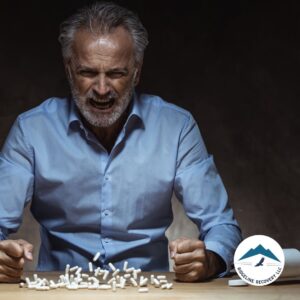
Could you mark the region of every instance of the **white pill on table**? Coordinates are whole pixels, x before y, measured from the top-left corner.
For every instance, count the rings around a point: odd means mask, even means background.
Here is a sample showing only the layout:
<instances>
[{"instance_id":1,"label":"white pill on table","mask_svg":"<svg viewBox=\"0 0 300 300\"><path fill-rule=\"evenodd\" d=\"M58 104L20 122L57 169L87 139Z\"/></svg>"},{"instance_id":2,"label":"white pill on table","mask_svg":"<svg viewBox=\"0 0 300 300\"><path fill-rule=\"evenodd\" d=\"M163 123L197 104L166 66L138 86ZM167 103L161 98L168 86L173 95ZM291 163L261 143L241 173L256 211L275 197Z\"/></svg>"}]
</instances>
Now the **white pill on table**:
<instances>
[{"instance_id":1,"label":"white pill on table","mask_svg":"<svg viewBox=\"0 0 300 300\"><path fill-rule=\"evenodd\" d=\"M248 282L247 284L244 280L240 279L230 279L232 280L228 280L228 285L233 287L234 286L248 286Z\"/></svg>"},{"instance_id":2,"label":"white pill on table","mask_svg":"<svg viewBox=\"0 0 300 300\"><path fill-rule=\"evenodd\" d=\"M138 291L140 293L148 293L149 291L149 289L144 287L145 288L139 288Z\"/></svg>"}]
</instances>

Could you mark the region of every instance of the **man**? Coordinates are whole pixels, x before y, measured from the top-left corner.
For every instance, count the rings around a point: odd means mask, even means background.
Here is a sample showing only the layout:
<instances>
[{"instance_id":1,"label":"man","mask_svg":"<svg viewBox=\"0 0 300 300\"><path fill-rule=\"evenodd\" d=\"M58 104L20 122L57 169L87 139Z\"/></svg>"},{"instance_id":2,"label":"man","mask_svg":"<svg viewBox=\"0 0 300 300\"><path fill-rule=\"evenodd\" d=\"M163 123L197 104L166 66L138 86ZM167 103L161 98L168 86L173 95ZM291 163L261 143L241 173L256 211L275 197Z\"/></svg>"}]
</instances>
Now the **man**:
<instances>
[{"instance_id":1,"label":"man","mask_svg":"<svg viewBox=\"0 0 300 300\"><path fill-rule=\"evenodd\" d=\"M31 201L31 211L41 226L41 246L38 265L38 270L62 270L67 263L87 268L88 263L96 252L100 251L101 255L97 265L106 269L110 261L120 267L126 259L130 265L146 270L168 270L168 250L165 232L172 221L171 197L174 192L181 201L188 215L197 225L201 233L199 240L180 238L170 243L169 248L177 278L183 281L201 281L213 276L222 276L230 269L234 250L242 237L227 200L227 195L212 159L208 154L196 124L190 113L155 96L135 94L134 88L139 82L143 59L143 54L148 42L146 30L135 15L126 9L111 3L96 3L72 16L61 25L60 39L65 67L72 91L72 99L51 98L35 108L20 115L13 126L3 148L0 159L0 264L0 282L15 282L19 280L26 259L32 259L32 245L23 240L8 240L8 234L17 230L20 224L24 205Z\"/></svg>"}]
</instances>

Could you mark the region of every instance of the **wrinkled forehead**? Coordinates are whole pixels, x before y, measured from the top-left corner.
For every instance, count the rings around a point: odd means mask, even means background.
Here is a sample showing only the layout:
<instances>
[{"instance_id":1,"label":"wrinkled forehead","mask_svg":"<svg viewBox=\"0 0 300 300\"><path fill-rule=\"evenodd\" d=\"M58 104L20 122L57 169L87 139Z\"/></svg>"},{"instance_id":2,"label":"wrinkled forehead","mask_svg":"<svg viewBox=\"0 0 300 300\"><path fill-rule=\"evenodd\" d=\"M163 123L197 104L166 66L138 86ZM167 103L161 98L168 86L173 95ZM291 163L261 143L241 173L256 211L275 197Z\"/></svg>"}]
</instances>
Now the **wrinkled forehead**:
<instances>
[{"instance_id":1,"label":"wrinkled forehead","mask_svg":"<svg viewBox=\"0 0 300 300\"><path fill-rule=\"evenodd\" d=\"M126 57L131 59L135 56L134 47L134 43L132 38L128 31L122 27L118 27L107 33L97 33L91 32L85 29L78 30L74 36L73 50L73 54L76 58L89 57L96 55L106 56L113 57Z\"/></svg>"}]
</instances>

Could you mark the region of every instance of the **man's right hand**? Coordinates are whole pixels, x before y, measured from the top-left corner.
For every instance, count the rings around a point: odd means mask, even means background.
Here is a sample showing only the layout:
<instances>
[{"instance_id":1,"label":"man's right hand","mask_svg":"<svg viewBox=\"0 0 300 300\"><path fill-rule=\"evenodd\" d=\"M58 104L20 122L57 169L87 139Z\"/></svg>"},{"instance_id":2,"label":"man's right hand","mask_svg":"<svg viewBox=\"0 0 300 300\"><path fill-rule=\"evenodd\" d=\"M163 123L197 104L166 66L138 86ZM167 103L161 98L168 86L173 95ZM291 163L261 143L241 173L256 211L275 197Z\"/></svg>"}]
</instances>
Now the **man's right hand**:
<instances>
[{"instance_id":1,"label":"man's right hand","mask_svg":"<svg viewBox=\"0 0 300 300\"><path fill-rule=\"evenodd\" d=\"M33 258L32 254L33 250L33 245L24 240L21 239L17 240L8 240L0 241L0 282L12 283L13 282L19 282L23 271L23 267L26 259L31 261Z\"/></svg>"}]
</instances>

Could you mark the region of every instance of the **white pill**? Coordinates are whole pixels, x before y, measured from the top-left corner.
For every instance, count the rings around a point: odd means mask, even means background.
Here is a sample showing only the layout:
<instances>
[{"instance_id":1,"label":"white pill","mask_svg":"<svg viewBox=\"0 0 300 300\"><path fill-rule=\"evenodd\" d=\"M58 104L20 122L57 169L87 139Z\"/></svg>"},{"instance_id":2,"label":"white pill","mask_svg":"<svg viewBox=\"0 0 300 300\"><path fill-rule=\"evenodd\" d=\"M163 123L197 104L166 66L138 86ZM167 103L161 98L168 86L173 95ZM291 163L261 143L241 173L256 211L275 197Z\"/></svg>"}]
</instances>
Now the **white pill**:
<instances>
[{"instance_id":1,"label":"white pill","mask_svg":"<svg viewBox=\"0 0 300 300\"><path fill-rule=\"evenodd\" d=\"M46 286L38 286L34 289L41 291L45 291L50 290L50 287Z\"/></svg>"},{"instance_id":2,"label":"white pill","mask_svg":"<svg viewBox=\"0 0 300 300\"><path fill-rule=\"evenodd\" d=\"M167 285L167 289L172 289L173 287L173 283L168 283Z\"/></svg>"},{"instance_id":3,"label":"white pill","mask_svg":"<svg viewBox=\"0 0 300 300\"><path fill-rule=\"evenodd\" d=\"M24 282L20 282L19 285L20 288L23 288L25 286Z\"/></svg>"},{"instance_id":4,"label":"white pill","mask_svg":"<svg viewBox=\"0 0 300 300\"><path fill-rule=\"evenodd\" d=\"M82 269L80 266L76 271L75 274L77 275L81 273Z\"/></svg>"},{"instance_id":5,"label":"white pill","mask_svg":"<svg viewBox=\"0 0 300 300\"><path fill-rule=\"evenodd\" d=\"M128 273L130 273L134 271L135 270L132 266L131 268L127 268L125 272Z\"/></svg>"},{"instance_id":6,"label":"white pill","mask_svg":"<svg viewBox=\"0 0 300 300\"><path fill-rule=\"evenodd\" d=\"M168 283L169 282L165 279L162 279L158 281L162 284Z\"/></svg>"},{"instance_id":7,"label":"white pill","mask_svg":"<svg viewBox=\"0 0 300 300\"><path fill-rule=\"evenodd\" d=\"M113 272L112 276L114 277L118 275L117 274L121 271L118 269L117 269Z\"/></svg>"},{"instance_id":8,"label":"white pill","mask_svg":"<svg viewBox=\"0 0 300 300\"><path fill-rule=\"evenodd\" d=\"M117 270L116 269L115 266L111 263L108 264L111 269L113 272Z\"/></svg>"},{"instance_id":9,"label":"white pill","mask_svg":"<svg viewBox=\"0 0 300 300\"><path fill-rule=\"evenodd\" d=\"M70 265L68 264L67 264L65 269L65 273L69 273L70 269Z\"/></svg>"},{"instance_id":10,"label":"white pill","mask_svg":"<svg viewBox=\"0 0 300 300\"><path fill-rule=\"evenodd\" d=\"M130 280L133 286L135 287L139 286L138 285L134 278L130 278Z\"/></svg>"},{"instance_id":11,"label":"white pill","mask_svg":"<svg viewBox=\"0 0 300 300\"><path fill-rule=\"evenodd\" d=\"M141 286L146 286L148 282L148 278L142 278L144 279L140 280L140 286L143 287Z\"/></svg>"},{"instance_id":12,"label":"white pill","mask_svg":"<svg viewBox=\"0 0 300 300\"><path fill-rule=\"evenodd\" d=\"M154 279L154 284L156 288L160 287L160 283L155 277Z\"/></svg>"},{"instance_id":13,"label":"white pill","mask_svg":"<svg viewBox=\"0 0 300 300\"><path fill-rule=\"evenodd\" d=\"M115 278L112 278L106 283L111 284L113 282L117 281L116 280Z\"/></svg>"},{"instance_id":14,"label":"white pill","mask_svg":"<svg viewBox=\"0 0 300 300\"><path fill-rule=\"evenodd\" d=\"M111 289L113 287L111 285L105 284L101 284L103 285L99 285L98 289L105 290Z\"/></svg>"},{"instance_id":15,"label":"white pill","mask_svg":"<svg viewBox=\"0 0 300 300\"><path fill-rule=\"evenodd\" d=\"M153 286L154 284L154 277L153 273L150 277L150 282Z\"/></svg>"},{"instance_id":16,"label":"white pill","mask_svg":"<svg viewBox=\"0 0 300 300\"><path fill-rule=\"evenodd\" d=\"M158 275L157 278L159 280L166 279L166 276L164 275Z\"/></svg>"},{"instance_id":17,"label":"white pill","mask_svg":"<svg viewBox=\"0 0 300 300\"><path fill-rule=\"evenodd\" d=\"M128 267L128 261L125 261L123 267L123 271L126 271Z\"/></svg>"},{"instance_id":18,"label":"white pill","mask_svg":"<svg viewBox=\"0 0 300 300\"><path fill-rule=\"evenodd\" d=\"M94 277L90 277L89 276L88 281L92 281L94 285L95 284L98 284L99 282L100 281L96 278Z\"/></svg>"},{"instance_id":19,"label":"white pill","mask_svg":"<svg viewBox=\"0 0 300 300\"><path fill-rule=\"evenodd\" d=\"M89 284L88 289L94 289L92 290L98 289L99 285L93 284L91 285L90 286Z\"/></svg>"},{"instance_id":20,"label":"white pill","mask_svg":"<svg viewBox=\"0 0 300 300\"><path fill-rule=\"evenodd\" d=\"M148 293L149 291L149 289L144 287L145 288L139 288L138 291L140 293Z\"/></svg>"},{"instance_id":21,"label":"white pill","mask_svg":"<svg viewBox=\"0 0 300 300\"><path fill-rule=\"evenodd\" d=\"M105 270L105 272L103 276L103 280L107 280L108 274L109 276L109 271L107 270Z\"/></svg>"},{"instance_id":22,"label":"white pill","mask_svg":"<svg viewBox=\"0 0 300 300\"><path fill-rule=\"evenodd\" d=\"M75 266L71 268L70 267L69 271L72 272L77 270L78 268L78 266Z\"/></svg>"},{"instance_id":23,"label":"white pill","mask_svg":"<svg viewBox=\"0 0 300 300\"><path fill-rule=\"evenodd\" d=\"M115 292L116 292L116 283L114 280L112 283L112 291Z\"/></svg>"},{"instance_id":24,"label":"white pill","mask_svg":"<svg viewBox=\"0 0 300 300\"><path fill-rule=\"evenodd\" d=\"M88 271L93 272L93 266L92 262L90 262L88 263L89 269L90 270Z\"/></svg>"},{"instance_id":25,"label":"white pill","mask_svg":"<svg viewBox=\"0 0 300 300\"><path fill-rule=\"evenodd\" d=\"M233 280L228 280L228 285L231 286L248 286L248 282L247 284L244 280L240 279L231 279Z\"/></svg>"},{"instance_id":26,"label":"white pill","mask_svg":"<svg viewBox=\"0 0 300 300\"><path fill-rule=\"evenodd\" d=\"M99 258L101 254L100 252L97 252L93 258L93 261L96 262Z\"/></svg>"},{"instance_id":27,"label":"white pill","mask_svg":"<svg viewBox=\"0 0 300 300\"><path fill-rule=\"evenodd\" d=\"M131 277L131 274L124 274L124 278L128 279L129 278Z\"/></svg>"}]
</instances>

